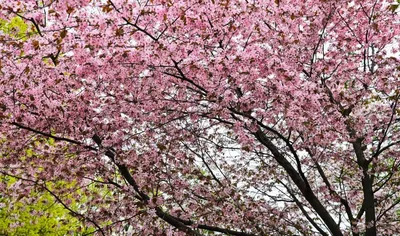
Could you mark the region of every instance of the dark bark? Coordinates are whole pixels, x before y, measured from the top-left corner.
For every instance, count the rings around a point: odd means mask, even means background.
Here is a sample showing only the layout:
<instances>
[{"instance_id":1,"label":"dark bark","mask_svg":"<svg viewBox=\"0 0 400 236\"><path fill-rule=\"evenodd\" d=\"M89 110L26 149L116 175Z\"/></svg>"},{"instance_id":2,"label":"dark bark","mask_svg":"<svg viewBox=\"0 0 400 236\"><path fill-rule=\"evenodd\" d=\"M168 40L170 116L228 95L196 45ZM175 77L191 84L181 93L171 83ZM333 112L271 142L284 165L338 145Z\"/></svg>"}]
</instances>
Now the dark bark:
<instances>
[{"instance_id":1,"label":"dark bark","mask_svg":"<svg viewBox=\"0 0 400 236\"><path fill-rule=\"evenodd\" d=\"M376 222L376 218L374 202L373 183L373 176L368 173L368 168L370 161L367 161L364 155L362 145L362 139L360 138L353 142L353 148L356 154L357 160L358 165L362 168L363 173L362 182L364 198L363 207L365 211L366 216L365 217L366 232L366 236L377 236Z\"/></svg>"},{"instance_id":2,"label":"dark bark","mask_svg":"<svg viewBox=\"0 0 400 236\"><path fill-rule=\"evenodd\" d=\"M339 227L326 209L315 195L312 190L304 181L298 172L294 168L286 159L273 143L269 140L261 130L253 133L260 142L267 147L272 154L274 158L285 170L301 192L304 197L321 218L327 226L333 235L339 236L343 235Z\"/></svg>"},{"instance_id":3,"label":"dark bark","mask_svg":"<svg viewBox=\"0 0 400 236\"><path fill-rule=\"evenodd\" d=\"M173 216L163 211L160 207L155 207L156 215L161 219L167 223L175 227L188 235L192 236L201 236L202 234L195 230L189 227L195 223L193 221L181 219ZM105 153L117 166L120 173L125 179L135 190L139 196L135 197L146 204L150 198L145 193L141 191L139 187L128 169L125 165L117 163L115 160L116 156L116 151L112 148L108 148ZM81 146L92 151L97 151L99 149L94 147L85 145L81 142L71 139L57 136L47 133L35 129L19 123L13 122L11 124L17 127L34 133L53 138L58 141L62 141L73 144ZM229 235L246 236L256 236L256 234L251 234L219 227L215 226L205 225L199 225L195 228L218 232ZM102 140L96 133L92 138L95 143L100 147L102 147ZM98 227L98 231L102 232L102 228L94 223Z\"/></svg>"}]
</instances>

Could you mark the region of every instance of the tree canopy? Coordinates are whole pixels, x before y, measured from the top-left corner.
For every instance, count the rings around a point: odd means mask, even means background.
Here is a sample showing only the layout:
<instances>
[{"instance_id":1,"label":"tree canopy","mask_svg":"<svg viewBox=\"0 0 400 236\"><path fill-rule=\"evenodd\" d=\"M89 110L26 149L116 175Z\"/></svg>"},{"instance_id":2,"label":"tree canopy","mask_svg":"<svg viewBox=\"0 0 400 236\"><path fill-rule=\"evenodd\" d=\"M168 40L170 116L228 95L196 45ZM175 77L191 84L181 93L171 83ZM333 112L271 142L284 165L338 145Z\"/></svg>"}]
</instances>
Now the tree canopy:
<instances>
[{"instance_id":1,"label":"tree canopy","mask_svg":"<svg viewBox=\"0 0 400 236\"><path fill-rule=\"evenodd\" d=\"M47 192L72 215L91 227L100 235L125 232L143 235L368 235L387 235L400 234L400 172L400 108L399 49L400 21L397 2L364 0L343 1L227 0L64 0L4 1L0 6L0 51L0 172L2 176L16 178L18 185L0 184L0 192L15 191L28 200L35 198L35 190Z\"/></svg>"}]
</instances>

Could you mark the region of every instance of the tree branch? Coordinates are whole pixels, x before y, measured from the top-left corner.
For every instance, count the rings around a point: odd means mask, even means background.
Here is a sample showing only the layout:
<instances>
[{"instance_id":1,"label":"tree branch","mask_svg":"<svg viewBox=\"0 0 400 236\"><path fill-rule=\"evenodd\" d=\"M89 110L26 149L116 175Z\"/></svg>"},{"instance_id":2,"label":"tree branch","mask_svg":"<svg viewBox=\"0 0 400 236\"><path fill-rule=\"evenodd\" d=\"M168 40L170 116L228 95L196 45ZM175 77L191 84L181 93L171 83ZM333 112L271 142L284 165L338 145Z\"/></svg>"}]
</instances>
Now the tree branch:
<instances>
[{"instance_id":1,"label":"tree branch","mask_svg":"<svg viewBox=\"0 0 400 236\"><path fill-rule=\"evenodd\" d=\"M299 189L305 198L325 223L329 229L332 233L332 234L340 236L342 233L339 227L326 209L315 195L310 187L307 186L303 179L300 175L279 151L275 145L269 140L261 130L259 130L253 134L261 143L269 149L273 156L276 161L282 166Z\"/></svg>"}]
</instances>

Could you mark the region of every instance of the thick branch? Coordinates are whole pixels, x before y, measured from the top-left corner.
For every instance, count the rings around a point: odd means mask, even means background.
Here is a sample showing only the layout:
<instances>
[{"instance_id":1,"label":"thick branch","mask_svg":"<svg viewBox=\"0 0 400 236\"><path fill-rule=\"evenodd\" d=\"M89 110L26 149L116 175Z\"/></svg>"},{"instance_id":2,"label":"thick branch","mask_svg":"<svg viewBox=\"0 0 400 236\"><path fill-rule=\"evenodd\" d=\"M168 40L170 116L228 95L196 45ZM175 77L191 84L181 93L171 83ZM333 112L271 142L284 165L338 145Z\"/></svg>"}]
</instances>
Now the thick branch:
<instances>
[{"instance_id":1,"label":"thick branch","mask_svg":"<svg viewBox=\"0 0 400 236\"><path fill-rule=\"evenodd\" d=\"M318 225L309 215L303 206L303 204L299 201L295 195L288 186L283 183L284 182L279 181L287 190L291 197L292 197L296 204L307 219L314 227L316 229L317 229L320 234L324 236L328 236L328 234L321 228Z\"/></svg>"},{"instance_id":2,"label":"thick branch","mask_svg":"<svg viewBox=\"0 0 400 236\"><path fill-rule=\"evenodd\" d=\"M357 160L358 165L362 168L363 173L362 182L364 197L363 207L365 210L366 215L365 219L366 229L366 236L376 236L376 221L374 201L373 185L373 181L372 176L368 173L369 163L366 159L363 152L362 145L362 140L363 139L359 138L353 142L353 148L356 154Z\"/></svg>"},{"instance_id":3,"label":"thick branch","mask_svg":"<svg viewBox=\"0 0 400 236\"><path fill-rule=\"evenodd\" d=\"M329 229L332 233L332 234L340 236L342 233L339 227L326 209L315 195L310 187L307 186L303 179L300 175L286 159L273 143L269 140L261 130L256 131L258 132L253 133L258 140L265 146L269 149L272 154L274 158L279 164L282 168L283 167L293 181L299 189L305 198L325 223Z\"/></svg>"},{"instance_id":4,"label":"thick branch","mask_svg":"<svg viewBox=\"0 0 400 236\"><path fill-rule=\"evenodd\" d=\"M193 224L193 222L185 220L180 219L169 214L163 211L158 207L156 207L156 215L169 224L190 235L195 235L197 236L201 234L187 226ZM139 187L131 174L126 166L115 162L115 152L112 148L108 148L105 154L107 156L116 164L121 174L125 179L135 190L139 194L141 198L140 200L146 203L150 199L148 195L140 191ZM72 139L60 137L47 133L37 130L15 122L11 123L11 124L23 129L48 137L52 138L59 141L63 141L74 144L80 145L93 151L98 151L98 149L96 148L84 145L83 143ZM234 235L243 236L256 236L253 234L249 234L245 233L222 228L214 226L200 225L196 228L202 229ZM101 140L98 135L93 135L93 139L101 148Z\"/></svg>"},{"instance_id":5,"label":"thick branch","mask_svg":"<svg viewBox=\"0 0 400 236\"><path fill-rule=\"evenodd\" d=\"M328 188L331 194L332 195L340 198L340 201L341 203L344 207L347 215L352 225L354 221L355 220L350 207L348 201L340 196L332 187L322 168L319 164L318 162L315 162L317 169L323 180L323 181ZM353 231L353 235L355 236L359 235L359 234Z\"/></svg>"}]
</instances>

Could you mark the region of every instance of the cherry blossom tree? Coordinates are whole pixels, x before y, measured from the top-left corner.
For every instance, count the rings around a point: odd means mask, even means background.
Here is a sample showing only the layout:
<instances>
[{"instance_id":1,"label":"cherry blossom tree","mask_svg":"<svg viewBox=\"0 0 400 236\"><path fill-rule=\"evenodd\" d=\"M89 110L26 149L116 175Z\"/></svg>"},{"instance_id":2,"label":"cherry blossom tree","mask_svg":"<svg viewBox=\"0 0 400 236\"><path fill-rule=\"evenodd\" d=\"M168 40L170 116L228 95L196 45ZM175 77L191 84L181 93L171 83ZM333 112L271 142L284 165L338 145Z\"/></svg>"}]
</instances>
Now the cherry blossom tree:
<instances>
[{"instance_id":1,"label":"cherry blossom tree","mask_svg":"<svg viewBox=\"0 0 400 236\"><path fill-rule=\"evenodd\" d=\"M182 1L166 0L43 0L1 1L0 18L7 20L17 17L29 26L25 34L0 34L0 124L0 173L18 179L18 185L0 186L2 190L17 191L29 198L35 189L47 191L72 214L95 229L95 234L128 233L143 235L387 235L400 234L400 168L399 47L400 19L397 11L398 3L384 0L345 1L193 0ZM74 188L49 188L57 181L74 182ZM74 200L84 196L86 201L78 207L72 207ZM50 137L54 142L53 146L46 142ZM26 155L27 148L35 154Z\"/></svg>"}]
</instances>

